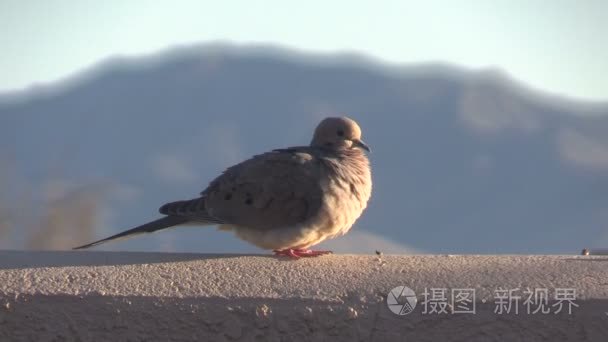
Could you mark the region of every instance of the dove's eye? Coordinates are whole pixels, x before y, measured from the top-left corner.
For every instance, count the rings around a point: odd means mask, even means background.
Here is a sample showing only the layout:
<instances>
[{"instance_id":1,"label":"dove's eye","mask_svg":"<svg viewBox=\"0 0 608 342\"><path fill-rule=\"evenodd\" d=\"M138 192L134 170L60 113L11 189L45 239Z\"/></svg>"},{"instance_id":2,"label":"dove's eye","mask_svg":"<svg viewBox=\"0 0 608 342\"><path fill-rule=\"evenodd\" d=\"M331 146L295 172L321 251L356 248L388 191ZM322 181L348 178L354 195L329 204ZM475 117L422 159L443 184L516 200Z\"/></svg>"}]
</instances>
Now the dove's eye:
<instances>
[{"instance_id":1,"label":"dove's eye","mask_svg":"<svg viewBox=\"0 0 608 342\"><path fill-rule=\"evenodd\" d=\"M338 130L337 133L338 136L344 136L344 131L342 130Z\"/></svg>"}]
</instances>

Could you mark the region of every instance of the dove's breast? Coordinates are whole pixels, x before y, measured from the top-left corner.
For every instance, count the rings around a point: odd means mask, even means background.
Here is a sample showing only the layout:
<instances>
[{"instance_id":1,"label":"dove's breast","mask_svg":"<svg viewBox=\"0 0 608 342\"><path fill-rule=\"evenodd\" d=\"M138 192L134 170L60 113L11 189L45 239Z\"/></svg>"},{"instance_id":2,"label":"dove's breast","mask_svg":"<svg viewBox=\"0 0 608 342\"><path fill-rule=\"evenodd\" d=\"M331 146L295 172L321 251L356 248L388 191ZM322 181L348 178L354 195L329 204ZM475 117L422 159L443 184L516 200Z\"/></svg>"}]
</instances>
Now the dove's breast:
<instances>
[{"instance_id":1,"label":"dove's breast","mask_svg":"<svg viewBox=\"0 0 608 342\"><path fill-rule=\"evenodd\" d=\"M316 218L318 220L312 224L318 231L322 240L342 235L349 231L352 226L366 208L372 189L371 173L367 157L362 153L354 157L350 157L339 161L333 160L326 162L327 168L327 175L324 179L325 183L321 185L324 190L324 200L319 213Z\"/></svg>"},{"instance_id":2,"label":"dove's breast","mask_svg":"<svg viewBox=\"0 0 608 342\"><path fill-rule=\"evenodd\" d=\"M322 191L321 202L314 214L310 215L305 221L288 227L283 227L261 231L249 229L245 227L239 227L235 231L237 236L262 248L280 250L290 248L308 248L323 241L347 233L364 210L371 195L372 186L370 166L366 156L361 151L360 155L348 156L341 158L328 158L323 160L318 185Z\"/></svg>"}]
</instances>

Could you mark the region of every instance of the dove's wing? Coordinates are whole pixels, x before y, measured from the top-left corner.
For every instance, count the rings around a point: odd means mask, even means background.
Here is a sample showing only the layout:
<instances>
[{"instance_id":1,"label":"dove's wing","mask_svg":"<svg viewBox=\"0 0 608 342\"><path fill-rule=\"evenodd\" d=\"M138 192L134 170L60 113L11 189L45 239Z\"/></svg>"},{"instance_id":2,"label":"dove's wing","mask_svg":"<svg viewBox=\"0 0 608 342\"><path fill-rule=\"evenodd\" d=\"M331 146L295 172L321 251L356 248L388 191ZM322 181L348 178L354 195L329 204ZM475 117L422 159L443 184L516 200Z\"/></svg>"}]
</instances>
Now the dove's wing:
<instances>
[{"instance_id":1,"label":"dove's wing","mask_svg":"<svg viewBox=\"0 0 608 342\"><path fill-rule=\"evenodd\" d=\"M205 208L205 214L227 224L258 229L272 229L292 226L305 221L317 213L322 203L323 192L321 186L321 179L323 175L322 162L316 149L308 147L296 147L271 152L259 155L227 169L223 174L211 182L208 188L201 193Z\"/></svg>"}]
</instances>

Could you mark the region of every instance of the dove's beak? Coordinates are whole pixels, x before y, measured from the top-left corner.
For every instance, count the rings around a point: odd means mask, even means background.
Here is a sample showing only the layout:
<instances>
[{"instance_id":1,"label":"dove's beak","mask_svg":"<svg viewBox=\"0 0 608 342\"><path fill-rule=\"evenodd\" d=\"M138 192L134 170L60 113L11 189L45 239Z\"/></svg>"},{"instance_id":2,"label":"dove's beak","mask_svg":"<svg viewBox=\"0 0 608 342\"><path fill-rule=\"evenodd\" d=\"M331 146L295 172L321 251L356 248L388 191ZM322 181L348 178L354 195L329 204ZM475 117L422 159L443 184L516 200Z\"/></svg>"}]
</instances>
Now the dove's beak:
<instances>
[{"instance_id":1,"label":"dove's beak","mask_svg":"<svg viewBox=\"0 0 608 342\"><path fill-rule=\"evenodd\" d=\"M354 147L358 147L363 149L370 153L371 153L371 150L368 145L363 142L362 140L356 139L351 141Z\"/></svg>"}]
</instances>

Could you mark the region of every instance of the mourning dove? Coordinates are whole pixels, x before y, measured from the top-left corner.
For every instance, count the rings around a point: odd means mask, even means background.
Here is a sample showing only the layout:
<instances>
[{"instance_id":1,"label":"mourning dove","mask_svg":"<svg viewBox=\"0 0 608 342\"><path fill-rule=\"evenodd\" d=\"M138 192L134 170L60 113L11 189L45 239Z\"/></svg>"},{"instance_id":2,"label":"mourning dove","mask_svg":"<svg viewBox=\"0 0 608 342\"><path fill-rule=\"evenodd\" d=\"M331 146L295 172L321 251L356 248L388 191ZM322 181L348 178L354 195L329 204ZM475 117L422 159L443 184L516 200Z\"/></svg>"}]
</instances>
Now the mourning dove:
<instances>
[{"instance_id":1,"label":"mourning dove","mask_svg":"<svg viewBox=\"0 0 608 342\"><path fill-rule=\"evenodd\" d=\"M369 148L361 139L361 129L355 121L346 117L332 117L322 120L316 128L310 145L276 150L255 156L229 168L210 183L198 198L165 204L159 210L165 217L98 241L74 249L88 248L112 240L143 233L149 233L183 224L218 225L221 230L233 231L238 237L263 249L273 250L276 255L284 255L295 258L326 254L332 252L308 250L311 246L346 233L363 212L371 195L372 185L369 162L364 150L369 152Z\"/></svg>"}]
</instances>

